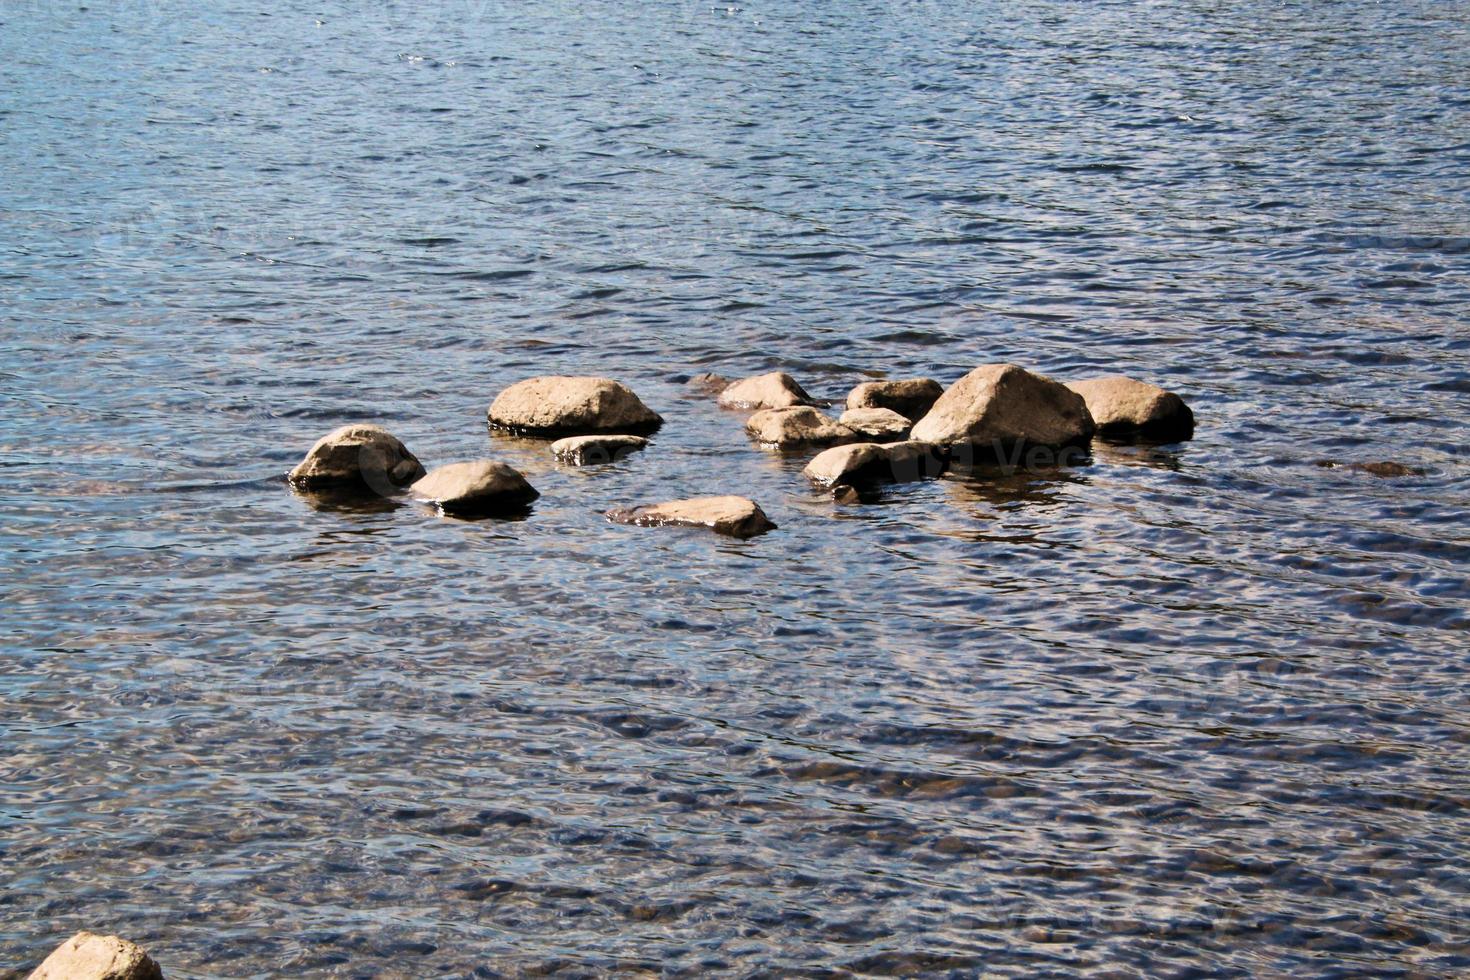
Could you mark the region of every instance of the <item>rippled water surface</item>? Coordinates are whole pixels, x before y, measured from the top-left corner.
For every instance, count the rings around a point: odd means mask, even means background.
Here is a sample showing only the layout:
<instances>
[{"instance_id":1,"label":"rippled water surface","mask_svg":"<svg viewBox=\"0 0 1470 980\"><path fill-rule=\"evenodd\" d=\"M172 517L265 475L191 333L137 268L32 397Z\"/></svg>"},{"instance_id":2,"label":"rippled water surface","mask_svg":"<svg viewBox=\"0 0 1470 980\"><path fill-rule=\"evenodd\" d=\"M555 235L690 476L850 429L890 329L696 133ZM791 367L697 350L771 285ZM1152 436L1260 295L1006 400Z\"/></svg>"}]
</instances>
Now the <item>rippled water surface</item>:
<instances>
[{"instance_id":1,"label":"rippled water surface","mask_svg":"<svg viewBox=\"0 0 1470 980\"><path fill-rule=\"evenodd\" d=\"M1450 976L1470 972L1470 466L1470 7L1453 2L967 2L679 4L158 0L69 4L0 0L0 699L0 969L25 969L75 928L118 932L146 944L174 977L598 974L1149 976ZM687 376L788 370L824 399L874 375L955 377L1005 359L1066 379L1122 371L1177 389L1197 410L1198 438L1174 447L1102 446L1075 469L940 478L841 506L805 484L801 458L763 453ZM523 521L455 522L410 503L334 510L290 493L282 475L321 433L357 419L389 425L428 465L489 455L519 466L544 495ZM505 384L546 372L620 377L669 420L648 451L606 468L560 468L542 444L489 436L483 411ZM607 507L722 491L752 495L781 528L751 541L606 524ZM1322 461L1400 460L1424 475L1388 480Z\"/></svg>"}]
</instances>

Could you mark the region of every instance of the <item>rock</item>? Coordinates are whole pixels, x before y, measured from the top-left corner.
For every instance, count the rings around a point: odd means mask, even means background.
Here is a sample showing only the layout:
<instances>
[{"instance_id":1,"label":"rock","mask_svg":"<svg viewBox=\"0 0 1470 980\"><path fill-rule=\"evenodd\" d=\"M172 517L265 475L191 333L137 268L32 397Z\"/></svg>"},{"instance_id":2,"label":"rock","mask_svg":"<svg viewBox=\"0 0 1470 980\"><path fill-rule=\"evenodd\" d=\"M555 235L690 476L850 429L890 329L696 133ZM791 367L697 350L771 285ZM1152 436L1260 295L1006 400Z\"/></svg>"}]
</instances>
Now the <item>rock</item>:
<instances>
[{"instance_id":1,"label":"rock","mask_svg":"<svg viewBox=\"0 0 1470 980\"><path fill-rule=\"evenodd\" d=\"M477 460L438 466L410 488L415 496L434 503L446 514L470 516L488 516L521 512L540 495L518 471L504 463L488 460Z\"/></svg>"},{"instance_id":2,"label":"rock","mask_svg":"<svg viewBox=\"0 0 1470 980\"><path fill-rule=\"evenodd\" d=\"M840 442L852 442L859 437L853 430L832 420L808 405L789 408L761 410L752 415L745 425L746 432L763 444L780 448L790 448L802 446L825 446Z\"/></svg>"},{"instance_id":3,"label":"rock","mask_svg":"<svg viewBox=\"0 0 1470 980\"><path fill-rule=\"evenodd\" d=\"M944 390L938 381L926 378L917 379L882 381L861 383L852 389L847 398L846 405L848 409L882 408L891 410L912 421L920 420L941 396Z\"/></svg>"},{"instance_id":4,"label":"rock","mask_svg":"<svg viewBox=\"0 0 1470 980\"><path fill-rule=\"evenodd\" d=\"M594 465L620 461L633 452L644 449L648 444L648 440L642 437L627 435L589 435L564 438L551 444L551 451L559 460L574 465Z\"/></svg>"},{"instance_id":5,"label":"rock","mask_svg":"<svg viewBox=\"0 0 1470 980\"><path fill-rule=\"evenodd\" d=\"M1027 446L1058 447L1086 444L1096 429L1083 397L1060 383L1009 363L980 366L949 387L922 419L911 429L911 440L937 444L951 451L962 446L966 451L1005 456Z\"/></svg>"},{"instance_id":6,"label":"rock","mask_svg":"<svg viewBox=\"0 0 1470 980\"><path fill-rule=\"evenodd\" d=\"M54 950L40 966L30 974L28 980L162 980L162 972L157 963L140 946L115 936L103 936L84 931L78 933Z\"/></svg>"},{"instance_id":7,"label":"rock","mask_svg":"<svg viewBox=\"0 0 1470 980\"><path fill-rule=\"evenodd\" d=\"M289 474L289 480L300 488L314 490L330 489L356 491L371 491L387 497L425 475L423 467L398 439L379 426L368 424L354 424L341 427L317 441L302 460Z\"/></svg>"},{"instance_id":8,"label":"rock","mask_svg":"<svg viewBox=\"0 0 1470 980\"><path fill-rule=\"evenodd\" d=\"M710 373L701 373L693 376L685 383L689 387L699 389L714 394L722 392L732 384L732 380L721 375Z\"/></svg>"},{"instance_id":9,"label":"rock","mask_svg":"<svg viewBox=\"0 0 1470 980\"><path fill-rule=\"evenodd\" d=\"M1331 460L1318 460L1314 465L1325 468L1344 468L1352 471L1365 473L1382 478L1397 478L1426 475L1427 470L1421 467L1414 467L1394 461L1359 462L1343 463Z\"/></svg>"},{"instance_id":10,"label":"rock","mask_svg":"<svg viewBox=\"0 0 1470 980\"><path fill-rule=\"evenodd\" d=\"M733 383L719 394L718 403L721 407L739 409L773 409L816 404L813 400L790 375L780 372L773 373L747 378Z\"/></svg>"},{"instance_id":11,"label":"rock","mask_svg":"<svg viewBox=\"0 0 1470 980\"><path fill-rule=\"evenodd\" d=\"M816 483L829 487L880 482L907 482L936 477L942 473L945 465L938 447L928 443L907 441L896 443L859 443L831 448L817 455L804 470L804 474Z\"/></svg>"},{"instance_id":12,"label":"rock","mask_svg":"<svg viewBox=\"0 0 1470 980\"><path fill-rule=\"evenodd\" d=\"M688 499L607 511L606 517L613 522L641 526L673 526L706 527L719 533L740 538L752 537L776 528L759 506L749 499L738 496L715 496Z\"/></svg>"},{"instance_id":13,"label":"rock","mask_svg":"<svg viewBox=\"0 0 1470 980\"><path fill-rule=\"evenodd\" d=\"M543 376L522 381L508 387L495 398L487 413L490 426L528 435L571 435L615 432L644 433L657 429L663 422L662 417L648 408L632 390L617 381L596 377Z\"/></svg>"},{"instance_id":14,"label":"rock","mask_svg":"<svg viewBox=\"0 0 1470 980\"><path fill-rule=\"evenodd\" d=\"M1194 418L1191 410L1178 395L1156 386L1121 376L1108 376L1069 383L1066 387L1082 396L1096 425L1098 434L1105 436L1134 436L1153 441L1171 442L1193 437Z\"/></svg>"},{"instance_id":15,"label":"rock","mask_svg":"<svg viewBox=\"0 0 1470 980\"><path fill-rule=\"evenodd\" d=\"M881 442L902 440L907 436L912 425L910 419L895 411L885 408L857 408L844 411L837 422L869 440Z\"/></svg>"}]
</instances>

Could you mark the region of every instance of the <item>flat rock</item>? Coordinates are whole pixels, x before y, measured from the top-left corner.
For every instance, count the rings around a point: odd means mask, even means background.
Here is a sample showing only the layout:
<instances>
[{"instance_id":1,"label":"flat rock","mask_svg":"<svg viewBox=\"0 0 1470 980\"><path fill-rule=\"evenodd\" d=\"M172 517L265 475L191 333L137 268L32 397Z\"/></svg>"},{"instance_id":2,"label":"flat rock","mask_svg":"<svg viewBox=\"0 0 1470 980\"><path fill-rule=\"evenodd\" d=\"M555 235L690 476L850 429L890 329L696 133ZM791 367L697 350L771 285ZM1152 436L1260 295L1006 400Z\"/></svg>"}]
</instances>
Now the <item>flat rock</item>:
<instances>
[{"instance_id":1,"label":"flat rock","mask_svg":"<svg viewBox=\"0 0 1470 980\"><path fill-rule=\"evenodd\" d=\"M753 500L738 496L714 496L680 500L608 511L605 516L613 522L641 526L677 526L709 528L719 533L740 538L747 538L773 530L776 526Z\"/></svg>"},{"instance_id":2,"label":"flat rock","mask_svg":"<svg viewBox=\"0 0 1470 980\"><path fill-rule=\"evenodd\" d=\"M835 447L818 454L804 469L804 474L819 485L830 487L888 482L907 482L936 477L945 470L939 447L915 440L895 443L859 443Z\"/></svg>"},{"instance_id":3,"label":"flat rock","mask_svg":"<svg viewBox=\"0 0 1470 980\"><path fill-rule=\"evenodd\" d=\"M644 449L648 444L648 439L630 435L590 435L563 438L553 443L550 448L556 458L572 465L593 465L617 462L633 452Z\"/></svg>"},{"instance_id":4,"label":"flat rock","mask_svg":"<svg viewBox=\"0 0 1470 980\"><path fill-rule=\"evenodd\" d=\"M882 408L896 412L911 421L916 421L922 418L942 395L944 390L938 381L926 378L918 379L892 380L860 383L847 395L846 408L851 409Z\"/></svg>"},{"instance_id":5,"label":"flat rock","mask_svg":"<svg viewBox=\"0 0 1470 980\"><path fill-rule=\"evenodd\" d=\"M1083 397L1062 384L1012 364L993 364L980 366L949 387L911 431L911 439L947 447L966 446L986 453L1005 454L1020 446L1059 447L1086 444L1096 429Z\"/></svg>"},{"instance_id":6,"label":"flat rock","mask_svg":"<svg viewBox=\"0 0 1470 980\"><path fill-rule=\"evenodd\" d=\"M788 408L761 410L752 415L745 425L746 432L762 444L782 448L792 448L804 446L825 446L840 442L852 442L859 437L853 430L832 420L808 405Z\"/></svg>"},{"instance_id":7,"label":"flat rock","mask_svg":"<svg viewBox=\"0 0 1470 980\"><path fill-rule=\"evenodd\" d=\"M1178 395L1157 386L1122 376L1107 376L1069 383L1067 387L1083 398L1101 436L1135 436L1149 440L1175 441L1192 437L1194 428L1193 412Z\"/></svg>"},{"instance_id":8,"label":"flat rock","mask_svg":"<svg viewBox=\"0 0 1470 980\"><path fill-rule=\"evenodd\" d=\"M737 409L773 409L816 404L806 392L791 376L782 372L774 372L737 381L731 384L720 393L718 403L721 407Z\"/></svg>"},{"instance_id":9,"label":"flat rock","mask_svg":"<svg viewBox=\"0 0 1470 980\"><path fill-rule=\"evenodd\" d=\"M662 424L662 417L648 408L631 389L617 381L598 377L543 376L525 380L509 386L495 398L487 413L489 426L527 435L569 435L617 432L626 433L644 433L652 431Z\"/></svg>"},{"instance_id":10,"label":"flat rock","mask_svg":"<svg viewBox=\"0 0 1470 980\"><path fill-rule=\"evenodd\" d=\"M1332 460L1317 460L1315 466L1332 469L1340 468L1384 478L1400 478L1414 476L1423 476L1427 474L1427 470L1421 467L1416 467L1395 461L1353 462L1344 463Z\"/></svg>"},{"instance_id":11,"label":"flat rock","mask_svg":"<svg viewBox=\"0 0 1470 980\"><path fill-rule=\"evenodd\" d=\"M30 974L28 980L162 980L161 968L142 948L133 943L115 936L103 936L84 931L78 933L55 949L40 966Z\"/></svg>"},{"instance_id":12,"label":"flat rock","mask_svg":"<svg viewBox=\"0 0 1470 980\"><path fill-rule=\"evenodd\" d=\"M436 504L446 514L469 516L490 516L521 512L540 495L518 471L504 463L487 459L447 464L434 469L410 488L415 496Z\"/></svg>"},{"instance_id":13,"label":"flat rock","mask_svg":"<svg viewBox=\"0 0 1470 980\"><path fill-rule=\"evenodd\" d=\"M339 428L318 440L287 477L293 484L304 489L373 492L386 496L395 493L424 475L424 468L397 438L380 426L369 424L353 424Z\"/></svg>"},{"instance_id":14,"label":"flat rock","mask_svg":"<svg viewBox=\"0 0 1470 980\"><path fill-rule=\"evenodd\" d=\"M885 408L851 408L841 414L838 422L868 440L880 442L904 440L913 425L909 418L893 410Z\"/></svg>"}]
</instances>

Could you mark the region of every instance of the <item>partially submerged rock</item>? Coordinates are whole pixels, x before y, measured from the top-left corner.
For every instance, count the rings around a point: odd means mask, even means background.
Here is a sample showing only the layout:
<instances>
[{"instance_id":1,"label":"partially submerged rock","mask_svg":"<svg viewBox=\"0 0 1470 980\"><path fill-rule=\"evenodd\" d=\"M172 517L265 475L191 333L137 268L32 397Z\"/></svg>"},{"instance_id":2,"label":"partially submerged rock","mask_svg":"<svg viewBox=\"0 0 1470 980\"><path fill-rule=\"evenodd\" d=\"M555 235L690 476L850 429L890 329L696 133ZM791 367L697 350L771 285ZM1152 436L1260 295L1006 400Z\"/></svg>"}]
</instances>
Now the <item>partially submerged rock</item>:
<instances>
[{"instance_id":1,"label":"partially submerged rock","mask_svg":"<svg viewBox=\"0 0 1470 980\"><path fill-rule=\"evenodd\" d=\"M133 943L115 936L103 936L84 931L78 933L55 949L40 966L30 974L28 980L163 980L161 969L145 950Z\"/></svg>"},{"instance_id":2,"label":"partially submerged rock","mask_svg":"<svg viewBox=\"0 0 1470 980\"><path fill-rule=\"evenodd\" d=\"M952 452L958 447L986 455L1004 456L1024 446L1061 447L1087 444L1096 429L1083 397L1060 383L1009 363L980 366L949 387L924 417L911 429L911 440L937 444Z\"/></svg>"},{"instance_id":3,"label":"partially submerged rock","mask_svg":"<svg viewBox=\"0 0 1470 980\"><path fill-rule=\"evenodd\" d=\"M423 467L398 439L380 426L368 424L353 424L339 428L318 440L288 476L291 482L302 489L356 492L374 492L384 496L396 493L424 475Z\"/></svg>"},{"instance_id":4,"label":"partially submerged rock","mask_svg":"<svg viewBox=\"0 0 1470 980\"><path fill-rule=\"evenodd\" d=\"M1095 423L1098 434L1107 437L1136 437L1153 441L1171 442L1193 437L1194 419L1192 411L1178 395L1157 386L1121 376L1107 376L1069 383L1066 387L1082 396Z\"/></svg>"},{"instance_id":5,"label":"partially submerged rock","mask_svg":"<svg viewBox=\"0 0 1470 980\"><path fill-rule=\"evenodd\" d=\"M714 496L680 500L608 511L605 516L613 522L641 526L680 526L709 528L719 533L740 538L748 538L777 528L754 501L739 496Z\"/></svg>"},{"instance_id":6,"label":"partially submerged rock","mask_svg":"<svg viewBox=\"0 0 1470 980\"><path fill-rule=\"evenodd\" d=\"M906 441L895 443L859 443L831 448L817 455L803 471L807 477L820 485L830 487L888 482L910 482L939 476L946 466L938 447L924 442Z\"/></svg>"},{"instance_id":7,"label":"partially submerged rock","mask_svg":"<svg viewBox=\"0 0 1470 980\"><path fill-rule=\"evenodd\" d=\"M603 464L619 461L632 453L648 446L648 440L642 437L627 435L589 435L563 438L553 443L550 448L555 457L563 462L578 466Z\"/></svg>"},{"instance_id":8,"label":"partially submerged rock","mask_svg":"<svg viewBox=\"0 0 1470 980\"><path fill-rule=\"evenodd\" d=\"M847 397L846 408L851 409L882 408L896 412L911 421L916 421L922 418L942 395L944 390L938 381L926 378L880 381L862 383L853 388Z\"/></svg>"},{"instance_id":9,"label":"partially submerged rock","mask_svg":"<svg viewBox=\"0 0 1470 980\"><path fill-rule=\"evenodd\" d=\"M1426 475L1427 469L1420 467L1416 467L1395 461L1355 462L1344 463L1332 460L1317 460L1315 466L1332 469L1341 468L1382 478L1398 478Z\"/></svg>"},{"instance_id":10,"label":"partially submerged rock","mask_svg":"<svg viewBox=\"0 0 1470 980\"><path fill-rule=\"evenodd\" d=\"M686 386L716 394L722 392L732 384L732 380L721 375L705 372L693 376L686 382Z\"/></svg>"},{"instance_id":11,"label":"partially submerged rock","mask_svg":"<svg viewBox=\"0 0 1470 980\"><path fill-rule=\"evenodd\" d=\"M722 390L717 401L721 407L739 409L773 409L816 404L806 392L791 376L782 372L774 372L737 381Z\"/></svg>"},{"instance_id":12,"label":"partially submerged rock","mask_svg":"<svg viewBox=\"0 0 1470 980\"><path fill-rule=\"evenodd\" d=\"M789 408L761 410L752 415L745 425L746 432L762 444L782 448L831 445L835 443L855 440L859 436L853 430L832 420L808 405Z\"/></svg>"},{"instance_id":13,"label":"partially submerged rock","mask_svg":"<svg viewBox=\"0 0 1470 980\"><path fill-rule=\"evenodd\" d=\"M902 440L907 436L912 425L910 419L895 411L885 408L850 408L840 416L838 422L868 440L882 442Z\"/></svg>"},{"instance_id":14,"label":"partially submerged rock","mask_svg":"<svg viewBox=\"0 0 1470 980\"><path fill-rule=\"evenodd\" d=\"M598 377L543 376L525 380L509 386L495 398L487 413L490 426L518 433L537 436L606 433L644 433L652 431L662 424L662 417L647 407L630 388L617 381Z\"/></svg>"},{"instance_id":15,"label":"partially submerged rock","mask_svg":"<svg viewBox=\"0 0 1470 980\"><path fill-rule=\"evenodd\" d=\"M476 460L437 467L411 486L414 496L436 504L444 513L459 516L490 516L519 513L540 495L518 471L504 463L488 460Z\"/></svg>"}]
</instances>

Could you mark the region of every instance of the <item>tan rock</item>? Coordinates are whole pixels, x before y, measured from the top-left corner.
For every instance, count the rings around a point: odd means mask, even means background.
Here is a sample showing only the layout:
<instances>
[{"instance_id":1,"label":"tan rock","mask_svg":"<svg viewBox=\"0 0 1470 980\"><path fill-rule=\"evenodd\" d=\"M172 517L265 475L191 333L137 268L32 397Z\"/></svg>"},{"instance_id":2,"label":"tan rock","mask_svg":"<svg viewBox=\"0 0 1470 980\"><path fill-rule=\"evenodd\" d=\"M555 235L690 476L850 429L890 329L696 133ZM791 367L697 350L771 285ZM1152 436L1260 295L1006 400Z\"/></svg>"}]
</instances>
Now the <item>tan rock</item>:
<instances>
[{"instance_id":1,"label":"tan rock","mask_svg":"<svg viewBox=\"0 0 1470 980\"><path fill-rule=\"evenodd\" d=\"M815 404L813 400L790 375L780 372L775 372L736 381L720 393L718 403L721 407L739 409L773 409Z\"/></svg>"},{"instance_id":2,"label":"tan rock","mask_svg":"<svg viewBox=\"0 0 1470 980\"><path fill-rule=\"evenodd\" d=\"M980 366L949 387L911 431L911 439L945 447L966 446L987 453L1006 454L1021 446L1061 447L1087 443L1096 428L1083 398L1060 383L1009 363Z\"/></svg>"},{"instance_id":3,"label":"tan rock","mask_svg":"<svg viewBox=\"0 0 1470 980\"><path fill-rule=\"evenodd\" d=\"M652 431L662 424L663 418L648 408L630 388L612 379L596 377L543 376L524 380L508 387L495 398L487 413L490 426L528 435L568 435L614 432L639 433Z\"/></svg>"},{"instance_id":4,"label":"tan rock","mask_svg":"<svg viewBox=\"0 0 1470 980\"><path fill-rule=\"evenodd\" d=\"M709 528L719 533L741 538L751 537L776 528L759 506L749 499L738 496L712 496L673 501L657 504L610 510L605 514L612 522L641 526L680 526Z\"/></svg>"},{"instance_id":5,"label":"tan rock","mask_svg":"<svg viewBox=\"0 0 1470 980\"><path fill-rule=\"evenodd\" d=\"M445 514L468 516L488 516L513 513L523 510L540 495L518 471L504 463L488 460L477 460L438 466L410 488L412 493L419 498L437 504Z\"/></svg>"},{"instance_id":6,"label":"tan rock","mask_svg":"<svg viewBox=\"0 0 1470 980\"><path fill-rule=\"evenodd\" d=\"M925 378L917 379L893 380L861 383L852 389L847 398L846 405L847 409L881 408L893 410L911 421L917 421L925 415L942 394L944 389L937 380Z\"/></svg>"},{"instance_id":7,"label":"tan rock","mask_svg":"<svg viewBox=\"0 0 1470 980\"><path fill-rule=\"evenodd\" d=\"M162 980L162 973L157 963L140 946L115 936L103 936L84 931L78 933L54 950L40 966L30 974L28 980Z\"/></svg>"},{"instance_id":8,"label":"tan rock","mask_svg":"<svg viewBox=\"0 0 1470 980\"><path fill-rule=\"evenodd\" d=\"M376 492L386 497L423 476L424 470L418 459L412 455L398 439L380 426L368 424L354 424L341 427L317 441L298 465L290 471L288 478L297 487L313 490L333 489Z\"/></svg>"},{"instance_id":9,"label":"tan rock","mask_svg":"<svg viewBox=\"0 0 1470 980\"><path fill-rule=\"evenodd\" d=\"M1109 376L1069 383L1067 387L1083 397L1100 434L1107 436L1122 435L1169 441L1191 438L1194 427L1193 412L1179 396L1155 385L1120 376Z\"/></svg>"},{"instance_id":10,"label":"tan rock","mask_svg":"<svg viewBox=\"0 0 1470 980\"><path fill-rule=\"evenodd\" d=\"M830 486L888 482L907 482L936 477L945 470L939 447L924 442L906 441L895 443L859 443L831 448L817 455L804 470L806 477L821 485Z\"/></svg>"},{"instance_id":11,"label":"tan rock","mask_svg":"<svg viewBox=\"0 0 1470 980\"><path fill-rule=\"evenodd\" d=\"M859 437L853 430L832 420L808 405L789 408L761 410L752 415L745 425L746 432L762 444L782 448L793 448L803 446L821 446L853 441Z\"/></svg>"},{"instance_id":12,"label":"tan rock","mask_svg":"<svg viewBox=\"0 0 1470 980\"><path fill-rule=\"evenodd\" d=\"M595 465L620 461L628 455L647 447L648 439L630 435L587 435L560 439L551 445L551 451L560 461L573 465Z\"/></svg>"},{"instance_id":13,"label":"tan rock","mask_svg":"<svg viewBox=\"0 0 1470 980\"><path fill-rule=\"evenodd\" d=\"M866 439L879 442L895 441L904 439L910 431L912 423L907 417L895 411L885 408L854 408L843 412L838 421L841 425L853 430Z\"/></svg>"}]
</instances>

